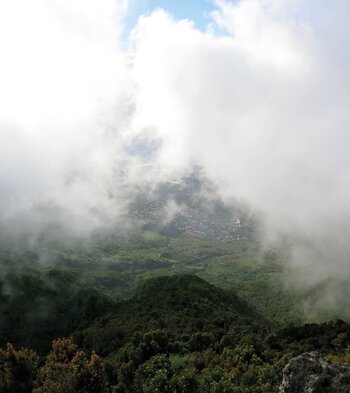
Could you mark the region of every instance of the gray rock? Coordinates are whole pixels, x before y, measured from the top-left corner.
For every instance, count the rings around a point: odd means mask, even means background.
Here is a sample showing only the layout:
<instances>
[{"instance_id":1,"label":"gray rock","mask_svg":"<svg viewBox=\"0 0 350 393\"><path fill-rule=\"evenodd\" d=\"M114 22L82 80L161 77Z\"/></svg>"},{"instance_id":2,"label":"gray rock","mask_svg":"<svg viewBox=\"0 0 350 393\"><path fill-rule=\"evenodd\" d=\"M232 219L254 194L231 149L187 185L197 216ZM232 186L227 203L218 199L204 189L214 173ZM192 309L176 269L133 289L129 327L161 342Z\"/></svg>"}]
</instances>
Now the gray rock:
<instances>
[{"instance_id":1,"label":"gray rock","mask_svg":"<svg viewBox=\"0 0 350 393\"><path fill-rule=\"evenodd\" d=\"M298 356L290 360L283 371L283 380L280 389L280 393L327 393L331 392L338 393L350 393L350 364L332 363L320 354L316 352L309 352Z\"/></svg>"}]
</instances>

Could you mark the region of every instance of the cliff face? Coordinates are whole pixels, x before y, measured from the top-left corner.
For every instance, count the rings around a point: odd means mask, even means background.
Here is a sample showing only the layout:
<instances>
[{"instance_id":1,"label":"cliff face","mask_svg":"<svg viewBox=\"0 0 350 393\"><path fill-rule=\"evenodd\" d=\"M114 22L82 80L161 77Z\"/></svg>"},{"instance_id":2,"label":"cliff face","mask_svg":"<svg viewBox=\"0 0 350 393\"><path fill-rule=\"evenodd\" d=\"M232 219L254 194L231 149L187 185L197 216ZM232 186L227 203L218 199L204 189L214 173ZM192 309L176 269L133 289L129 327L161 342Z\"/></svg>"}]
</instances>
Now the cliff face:
<instances>
[{"instance_id":1,"label":"cliff face","mask_svg":"<svg viewBox=\"0 0 350 393\"><path fill-rule=\"evenodd\" d=\"M350 393L350 365L333 363L329 361L317 352L309 352L301 355L290 360L283 372L283 380L280 389L280 393L324 393L328 392L339 393Z\"/></svg>"}]
</instances>

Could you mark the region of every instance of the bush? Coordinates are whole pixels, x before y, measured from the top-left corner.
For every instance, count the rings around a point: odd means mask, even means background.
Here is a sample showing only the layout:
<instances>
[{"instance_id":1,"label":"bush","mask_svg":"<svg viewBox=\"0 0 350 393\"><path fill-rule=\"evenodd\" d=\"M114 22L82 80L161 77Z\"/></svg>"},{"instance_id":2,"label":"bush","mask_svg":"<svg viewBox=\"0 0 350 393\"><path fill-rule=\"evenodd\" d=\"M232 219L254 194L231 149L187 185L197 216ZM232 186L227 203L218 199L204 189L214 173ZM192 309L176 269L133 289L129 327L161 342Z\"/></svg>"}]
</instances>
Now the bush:
<instances>
[{"instance_id":1,"label":"bush","mask_svg":"<svg viewBox=\"0 0 350 393\"><path fill-rule=\"evenodd\" d=\"M0 393L26 393L32 391L38 368L38 356L34 351L26 349L16 350L11 344L7 344L6 349L0 349Z\"/></svg>"},{"instance_id":2,"label":"bush","mask_svg":"<svg viewBox=\"0 0 350 393\"><path fill-rule=\"evenodd\" d=\"M89 359L84 352L78 350L72 339L59 339L53 341L52 350L49 354L46 359L45 365L40 369L37 384L37 388L33 390L33 393L101 393L106 392L106 385L104 367L100 358L94 352Z\"/></svg>"}]
</instances>

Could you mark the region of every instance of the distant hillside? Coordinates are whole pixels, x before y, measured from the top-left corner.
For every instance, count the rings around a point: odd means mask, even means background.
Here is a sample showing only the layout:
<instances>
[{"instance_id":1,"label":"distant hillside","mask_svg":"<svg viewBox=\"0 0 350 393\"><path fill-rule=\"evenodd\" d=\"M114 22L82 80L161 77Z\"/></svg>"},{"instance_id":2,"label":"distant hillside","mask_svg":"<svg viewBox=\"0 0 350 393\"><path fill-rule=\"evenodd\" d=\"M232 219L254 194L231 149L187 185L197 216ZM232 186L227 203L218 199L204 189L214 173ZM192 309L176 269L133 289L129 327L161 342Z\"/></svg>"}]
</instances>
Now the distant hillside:
<instances>
[{"instance_id":1,"label":"distant hillside","mask_svg":"<svg viewBox=\"0 0 350 393\"><path fill-rule=\"evenodd\" d=\"M190 334L196 331L205 331L213 335L213 339L221 335L224 330L246 327L256 324L264 327L268 323L248 304L233 293L218 288L195 276L187 275L175 275L152 278L141 283L137 288L133 297L116 305L113 311L96 320L94 324L87 329L79 336L84 346L96 348L100 353L107 354L112 352L132 337L136 333L142 333L154 329L164 329L176 334Z\"/></svg>"},{"instance_id":2,"label":"distant hillside","mask_svg":"<svg viewBox=\"0 0 350 393\"><path fill-rule=\"evenodd\" d=\"M228 312L241 317L260 318L249 305L232 292L225 291L210 284L197 276L191 275L175 275L171 276L165 276L153 278L140 283L136 289L133 299L134 303L147 303L152 307L161 307L168 312L172 309L176 312L185 308L189 308L200 313L206 313L207 316L219 312Z\"/></svg>"},{"instance_id":3,"label":"distant hillside","mask_svg":"<svg viewBox=\"0 0 350 393\"><path fill-rule=\"evenodd\" d=\"M290 359L304 352L316 350L335 362L350 362L350 325L340 320L321 324L312 324L300 326L286 326L281 329L271 324L234 293L218 288L195 276L187 275L162 276L141 281L130 299L119 301L112 300L102 292L81 282L79 275L64 271L53 270L46 272L31 271L8 274L0 283L0 392L37 393L45 392L137 393L141 392L150 393L277 393L282 380L282 370ZM55 341L48 355L51 339L65 337ZM13 341L16 349L9 345L5 346L6 341ZM38 356L27 348L33 348L40 352ZM54 390L48 390L47 386L54 386ZM19 349L22 345L28 349Z\"/></svg>"},{"instance_id":4,"label":"distant hillside","mask_svg":"<svg viewBox=\"0 0 350 393\"><path fill-rule=\"evenodd\" d=\"M215 186L207 179L199 168L195 168L193 172L175 181L160 182L157 187L144 190L129 204L129 216L135 219L142 228L162 234L169 237L175 237L184 233L198 238L225 241L244 239L254 239L256 235L256 223L251 215L244 206L237 201L229 206L223 202Z\"/></svg>"},{"instance_id":5,"label":"distant hillside","mask_svg":"<svg viewBox=\"0 0 350 393\"><path fill-rule=\"evenodd\" d=\"M9 341L18 346L28 346L40 352L45 352L50 348L52 340L58 337L68 336L78 329L89 326L95 319L111 308L113 302L95 288L82 284L78 279L77 275L67 271L52 270L47 272L25 271L18 273L12 272L7 274L0 279L0 346Z\"/></svg>"},{"instance_id":6,"label":"distant hillside","mask_svg":"<svg viewBox=\"0 0 350 393\"><path fill-rule=\"evenodd\" d=\"M263 320L253 309L235 295L215 287L195 276L165 276L143 281L137 288L133 297L129 300L116 302L96 289L79 281L79 276L70 272L54 270L46 272L29 271L21 273L8 273L0 283L0 345L4 345L8 340L18 346L27 345L43 353L50 347L52 339L74 334L83 345L94 348L105 354L115 351L132 337L137 332L142 333L152 329L163 328L176 332L189 332L205 330L214 332L230 324L244 324Z\"/></svg>"}]
</instances>

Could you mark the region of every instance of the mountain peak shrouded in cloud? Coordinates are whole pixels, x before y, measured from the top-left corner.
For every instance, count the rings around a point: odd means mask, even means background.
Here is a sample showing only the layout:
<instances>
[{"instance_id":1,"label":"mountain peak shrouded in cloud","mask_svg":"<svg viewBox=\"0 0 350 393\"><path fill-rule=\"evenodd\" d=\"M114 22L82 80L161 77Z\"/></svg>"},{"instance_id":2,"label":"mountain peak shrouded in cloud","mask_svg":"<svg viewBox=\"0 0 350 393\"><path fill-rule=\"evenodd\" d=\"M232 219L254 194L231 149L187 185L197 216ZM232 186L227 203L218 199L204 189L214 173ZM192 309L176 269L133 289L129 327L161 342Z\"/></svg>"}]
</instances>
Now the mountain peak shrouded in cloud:
<instances>
[{"instance_id":1,"label":"mountain peak shrouded in cloud","mask_svg":"<svg viewBox=\"0 0 350 393\"><path fill-rule=\"evenodd\" d=\"M1 226L9 229L14 222L33 222L42 230L52 221L84 234L97 227L115 223L123 216L125 204L142 184L158 184L198 164L218 188L223 199L239 198L264 217L266 241L271 242L287 237L292 247L292 260L303 273L305 265L311 273L304 276L306 281L316 282L331 276L336 279L350 273L348 236L350 232L348 153L350 117L349 68L349 29L346 17L349 13L349 3L343 0L311 2L266 0L214 1L207 29L198 30L190 20L178 19L165 9L158 9L139 18L126 41L122 30L128 14L127 1L32 1L16 0L0 4L0 212Z\"/></svg>"}]
</instances>

